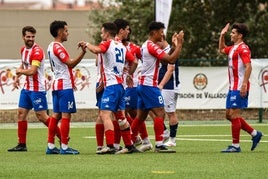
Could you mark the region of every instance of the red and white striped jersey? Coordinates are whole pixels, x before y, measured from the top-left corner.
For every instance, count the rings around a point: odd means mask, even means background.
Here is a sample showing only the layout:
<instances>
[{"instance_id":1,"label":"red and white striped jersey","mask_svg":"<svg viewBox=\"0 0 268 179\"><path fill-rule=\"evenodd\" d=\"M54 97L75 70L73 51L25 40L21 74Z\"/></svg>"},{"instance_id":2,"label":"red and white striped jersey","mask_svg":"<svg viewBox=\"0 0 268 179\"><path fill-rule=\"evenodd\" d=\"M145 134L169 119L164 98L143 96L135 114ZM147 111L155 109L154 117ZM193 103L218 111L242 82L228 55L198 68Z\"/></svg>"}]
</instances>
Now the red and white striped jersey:
<instances>
[{"instance_id":1,"label":"red and white striped jersey","mask_svg":"<svg viewBox=\"0 0 268 179\"><path fill-rule=\"evenodd\" d=\"M240 90L244 79L245 67L244 65L248 63L251 63L251 53L249 47L243 42L237 45L229 46L224 49L225 52L228 56L228 67L229 85L229 89L232 90ZM248 89L249 91L250 84L248 81Z\"/></svg>"},{"instance_id":2,"label":"red and white striped jersey","mask_svg":"<svg viewBox=\"0 0 268 179\"><path fill-rule=\"evenodd\" d=\"M133 87L137 87L138 86L139 78L141 70L141 50L139 46L131 42L129 42L126 47L128 51L132 53L132 55L138 59L138 65L135 71L132 76L133 80ZM125 67L126 68L128 69L129 68L129 64L130 63L126 62ZM127 75L124 75L124 79L125 77ZM125 86L126 87L127 87L126 83ZM125 84L125 81L124 82Z\"/></svg>"},{"instance_id":3,"label":"red and white striped jersey","mask_svg":"<svg viewBox=\"0 0 268 179\"><path fill-rule=\"evenodd\" d=\"M158 83L158 75L160 60L166 53L156 44L149 40L147 40L142 46L141 50L142 54L142 65L141 74L139 82L140 85L153 86L157 87Z\"/></svg>"},{"instance_id":4,"label":"red and white striped jersey","mask_svg":"<svg viewBox=\"0 0 268 179\"><path fill-rule=\"evenodd\" d=\"M34 65L38 66L37 73L35 74L30 76L26 76L25 82L24 85L24 89L31 91L45 91L45 78L44 73L45 75L44 68L44 61L45 57L43 49L39 46L40 45L35 44L31 47L33 48L27 49L25 46L21 48L21 54L22 64L24 69L29 69ZM36 63L34 62L39 61Z\"/></svg>"},{"instance_id":5,"label":"red and white striped jersey","mask_svg":"<svg viewBox=\"0 0 268 179\"><path fill-rule=\"evenodd\" d=\"M116 84L122 84L123 82L123 70L126 59L127 60L131 62L135 60L134 56L131 54L121 42L113 40L107 40L109 41L104 41L99 44L99 46L101 49L101 56L100 61L101 59L101 66L102 78L105 87L108 86Z\"/></svg>"},{"instance_id":6,"label":"red and white striped jersey","mask_svg":"<svg viewBox=\"0 0 268 179\"><path fill-rule=\"evenodd\" d=\"M65 63L69 58L70 58L68 53L64 46L61 43L57 42L51 42L48 47L47 51L52 70L54 74L54 80L52 84L52 89L53 91L58 90L70 89L74 88L74 79L72 71L72 68L67 66Z\"/></svg>"}]
</instances>

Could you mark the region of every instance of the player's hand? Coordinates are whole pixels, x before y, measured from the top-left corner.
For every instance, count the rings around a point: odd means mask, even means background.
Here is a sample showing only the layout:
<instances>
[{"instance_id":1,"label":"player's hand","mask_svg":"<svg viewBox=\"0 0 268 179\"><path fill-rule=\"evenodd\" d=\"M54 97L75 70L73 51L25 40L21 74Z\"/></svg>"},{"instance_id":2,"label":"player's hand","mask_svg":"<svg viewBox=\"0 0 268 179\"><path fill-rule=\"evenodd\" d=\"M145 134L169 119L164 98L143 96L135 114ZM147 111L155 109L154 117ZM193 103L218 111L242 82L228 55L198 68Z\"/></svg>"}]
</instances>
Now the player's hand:
<instances>
[{"instance_id":1,"label":"player's hand","mask_svg":"<svg viewBox=\"0 0 268 179\"><path fill-rule=\"evenodd\" d=\"M88 42L82 41L81 41L77 44L77 48L79 49L80 47L85 53L87 48Z\"/></svg>"},{"instance_id":2,"label":"player's hand","mask_svg":"<svg viewBox=\"0 0 268 179\"><path fill-rule=\"evenodd\" d=\"M16 75L21 75L22 73L21 74L22 70L21 68L17 68L16 71Z\"/></svg>"},{"instance_id":3,"label":"player's hand","mask_svg":"<svg viewBox=\"0 0 268 179\"><path fill-rule=\"evenodd\" d=\"M183 44L184 40L184 33L182 29L177 35L176 34L178 44Z\"/></svg>"},{"instance_id":4,"label":"player's hand","mask_svg":"<svg viewBox=\"0 0 268 179\"><path fill-rule=\"evenodd\" d=\"M172 43L175 47L179 45L180 43L182 45L184 41L184 33L182 29L179 33L177 33L175 32L172 37Z\"/></svg>"},{"instance_id":5,"label":"player's hand","mask_svg":"<svg viewBox=\"0 0 268 179\"><path fill-rule=\"evenodd\" d=\"M84 41L80 41L79 43L78 41L77 48L78 50L81 46L82 48L82 46L84 43Z\"/></svg>"},{"instance_id":6,"label":"player's hand","mask_svg":"<svg viewBox=\"0 0 268 179\"><path fill-rule=\"evenodd\" d=\"M134 85L133 79L131 75L127 75L126 80L126 82L127 86L132 88Z\"/></svg>"},{"instance_id":7,"label":"player's hand","mask_svg":"<svg viewBox=\"0 0 268 179\"><path fill-rule=\"evenodd\" d=\"M13 89L19 89L20 85L20 84L19 80L16 76L15 79L13 83Z\"/></svg>"},{"instance_id":8,"label":"player's hand","mask_svg":"<svg viewBox=\"0 0 268 179\"><path fill-rule=\"evenodd\" d=\"M176 35L177 37L177 32L175 32L172 36L172 42L173 46L177 47L175 46L177 46L177 40Z\"/></svg>"},{"instance_id":9,"label":"player's hand","mask_svg":"<svg viewBox=\"0 0 268 179\"><path fill-rule=\"evenodd\" d=\"M240 95L241 97L245 97L247 94L247 84L242 84L240 91Z\"/></svg>"},{"instance_id":10,"label":"player's hand","mask_svg":"<svg viewBox=\"0 0 268 179\"><path fill-rule=\"evenodd\" d=\"M227 23L225 27L221 30L221 34L220 35L222 36L226 34L230 26L230 23Z\"/></svg>"},{"instance_id":11,"label":"player's hand","mask_svg":"<svg viewBox=\"0 0 268 179\"><path fill-rule=\"evenodd\" d=\"M161 91L163 89L163 85L159 84L158 87Z\"/></svg>"},{"instance_id":12,"label":"player's hand","mask_svg":"<svg viewBox=\"0 0 268 179\"><path fill-rule=\"evenodd\" d=\"M123 73L127 74L129 70L129 69L130 68L125 66L123 69Z\"/></svg>"},{"instance_id":13,"label":"player's hand","mask_svg":"<svg viewBox=\"0 0 268 179\"><path fill-rule=\"evenodd\" d=\"M102 91L103 91L104 87L104 86L103 82L100 82L98 86L96 88L96 93L98 93Z\"/></svg>"}]
</instances>

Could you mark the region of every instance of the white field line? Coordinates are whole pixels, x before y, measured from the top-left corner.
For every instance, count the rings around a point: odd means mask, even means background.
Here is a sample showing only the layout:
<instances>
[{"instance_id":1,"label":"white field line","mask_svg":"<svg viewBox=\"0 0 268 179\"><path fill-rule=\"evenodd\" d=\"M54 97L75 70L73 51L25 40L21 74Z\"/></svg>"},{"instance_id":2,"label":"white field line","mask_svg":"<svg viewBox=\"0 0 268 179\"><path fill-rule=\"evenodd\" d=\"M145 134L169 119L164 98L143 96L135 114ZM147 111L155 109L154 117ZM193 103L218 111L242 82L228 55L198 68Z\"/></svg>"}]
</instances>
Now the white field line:
<instances>
[{"instance_id":1,"label":"white field line","mask_svg":"<svg viewBox=\"0 0 268 179\"><path fill-rule=\"evenodd\" d=\"M224 142L231 141L231 139L227 140L228 139L202 139L198 138L200 139L194 138L176 138L177 140L186 141L198 141L213 142ZM240 142L250 142L251 144L252 140L241 140L240 138ZM268 143L268 141L261 140L260 142L263 143Z\"/></svg>"},{"instance_id":2,"label":"white field line","mask_svg":"<svg viewBox=\"0 0 268 179\"><path fill-rule=\"evenodd\" d=\"M181 141L193 141L214 142L228 142L232 140L230 139L214 139L216 138L211 139L199 138L200 137L231 137L231 135L180 135L180 137L177 137L176 140ZM95 139L95 136L86 136L82 138L91 139ZM240 142L250 142L251 144L252 140L241 140L240 138ZM268 143L268 141L266 140L261 140L261 143ZM184 137L199 137L197 138L182 138ZM154 139L154 136L149 136L150 139ZM248 135L239 135L242 136L250 136Z\"/></svg>"},{"instance_id":3,"label":"white field line","mask_svg":"<svg viewBox=\"0 0 268 179\"><path fill-rule=\"evenodd\" d=\"M206 135L180 135L176 138L177 140L186 141L205 141L210 142L208 141L215 142L222 142L231 141L231 136L232 135L220 135L218 134L208 135L204 134ZM85 122L78 122L76 123L71 123L71 128L93 128L95 127L94 123L90 122L89 123ZM182 124L181 127L208 127L206 126L215 127L226 126L230 126L230 124L200 124L186 125ZM15 123L3 123L5 124L0 124L0 129L17 129L17 124ZM43 124L39 123L29 123L28 126L28 128L46 128ZM230 139L218 139L212 138L214 139L208 139L204 137L229 137ZM258 124L252 124L255 126L268 126L268 124L261 123ZM82 138L95 139L95 136L86 136ZM253 142L250 140L239 140L242 142ZM153 127L153 125L151 124L147 124L148 127ZM261 141L261 142L266 143L268 143L268 141L262 140ZM150 139L154 139L154 136L149 136ZM250 136L245 134L246 135L240 135L241 137L244 136Z\"/></svg>"},{"instance_id":4,"label":"white field line","mask_svg":"<svg viewBox=\"0 0 268 179\"><path fill-rule=\"evenodd\" d=\"M179 124L179 128L182 127L199 127L197 128L204 127L215 127L230 126L230 124L194 124L183 124L183 121L182 124ZM95 128L95 123L93 122L75 122L71 123L71 128ZM0 123L0 129L17 129L17 123ZM38 123L28 123L28 128L47 128L42 123L36 122ZM259 126L268 126L268 123L255 123L253 124L250 125ZM149 122L145 124L147 125L145 126L149 127L153 127L153 124L150 122Z\"/></svg>"}]
</instances>

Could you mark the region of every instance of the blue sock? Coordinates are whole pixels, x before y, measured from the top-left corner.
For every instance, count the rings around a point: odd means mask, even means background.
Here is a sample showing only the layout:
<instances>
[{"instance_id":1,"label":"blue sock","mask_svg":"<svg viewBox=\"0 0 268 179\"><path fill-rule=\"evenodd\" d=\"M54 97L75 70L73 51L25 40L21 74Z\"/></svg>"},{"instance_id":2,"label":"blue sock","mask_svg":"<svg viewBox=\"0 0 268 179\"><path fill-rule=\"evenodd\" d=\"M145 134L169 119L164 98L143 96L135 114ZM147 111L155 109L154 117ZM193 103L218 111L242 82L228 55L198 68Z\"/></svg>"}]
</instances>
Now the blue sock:
<instances>
[{"instance_id":1,"label":"blue sock","mask_svg":"<svg viewBox=\"0 0 268 179\"><path fill-rule=\"evenodd\" d=\"M170 125L170 137L174 137L172 138L176 137L176 135L178 127L178 123L174 125Z\"/></svg>"}]
</instances>

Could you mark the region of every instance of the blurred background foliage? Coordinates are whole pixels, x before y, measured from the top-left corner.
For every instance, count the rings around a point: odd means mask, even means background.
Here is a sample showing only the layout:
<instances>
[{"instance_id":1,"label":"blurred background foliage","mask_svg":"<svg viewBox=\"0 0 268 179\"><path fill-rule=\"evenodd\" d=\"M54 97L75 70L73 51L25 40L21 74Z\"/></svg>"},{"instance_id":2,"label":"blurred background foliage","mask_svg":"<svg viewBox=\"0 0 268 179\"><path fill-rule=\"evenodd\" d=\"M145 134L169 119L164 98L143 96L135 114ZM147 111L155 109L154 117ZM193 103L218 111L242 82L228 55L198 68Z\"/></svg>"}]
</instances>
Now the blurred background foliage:
<instances>
[{"instance_id":1,"label":"blurred background foliage","mask_svg":"<svg viewBox=\"0 0 268 179\"><path fill-rule=\"evenodd\" d=\"M185 39L182 52L180 58L180 65L185 66L222 66L227 64L226 56L218 54L218 40L221 29L229 22L232 24L235 22L245 23L248 25L250 32L245 41L251 49L252 53L252 58L268 58L268 4L267 0L220 0L173 0L172 8L167 35L168 42L170 41L172 34L176 31L184 30L185 34ZM93 24L89 24L92 40L93 43L97 44L101 41L100 34L101 23L114 21L117 18L122 18L129 21L132 30L131 39L136 44L141 45L147 39L148 35L147 27L149 23L155 19L155 1L149 0L115 0L116 3L110 4L109 6L105 5L100 1L102 6L101 10L94 10L89 12L89 18ZM229 35L226 35L226 44L231 45Z\"/></svg>"}]
</instances>

